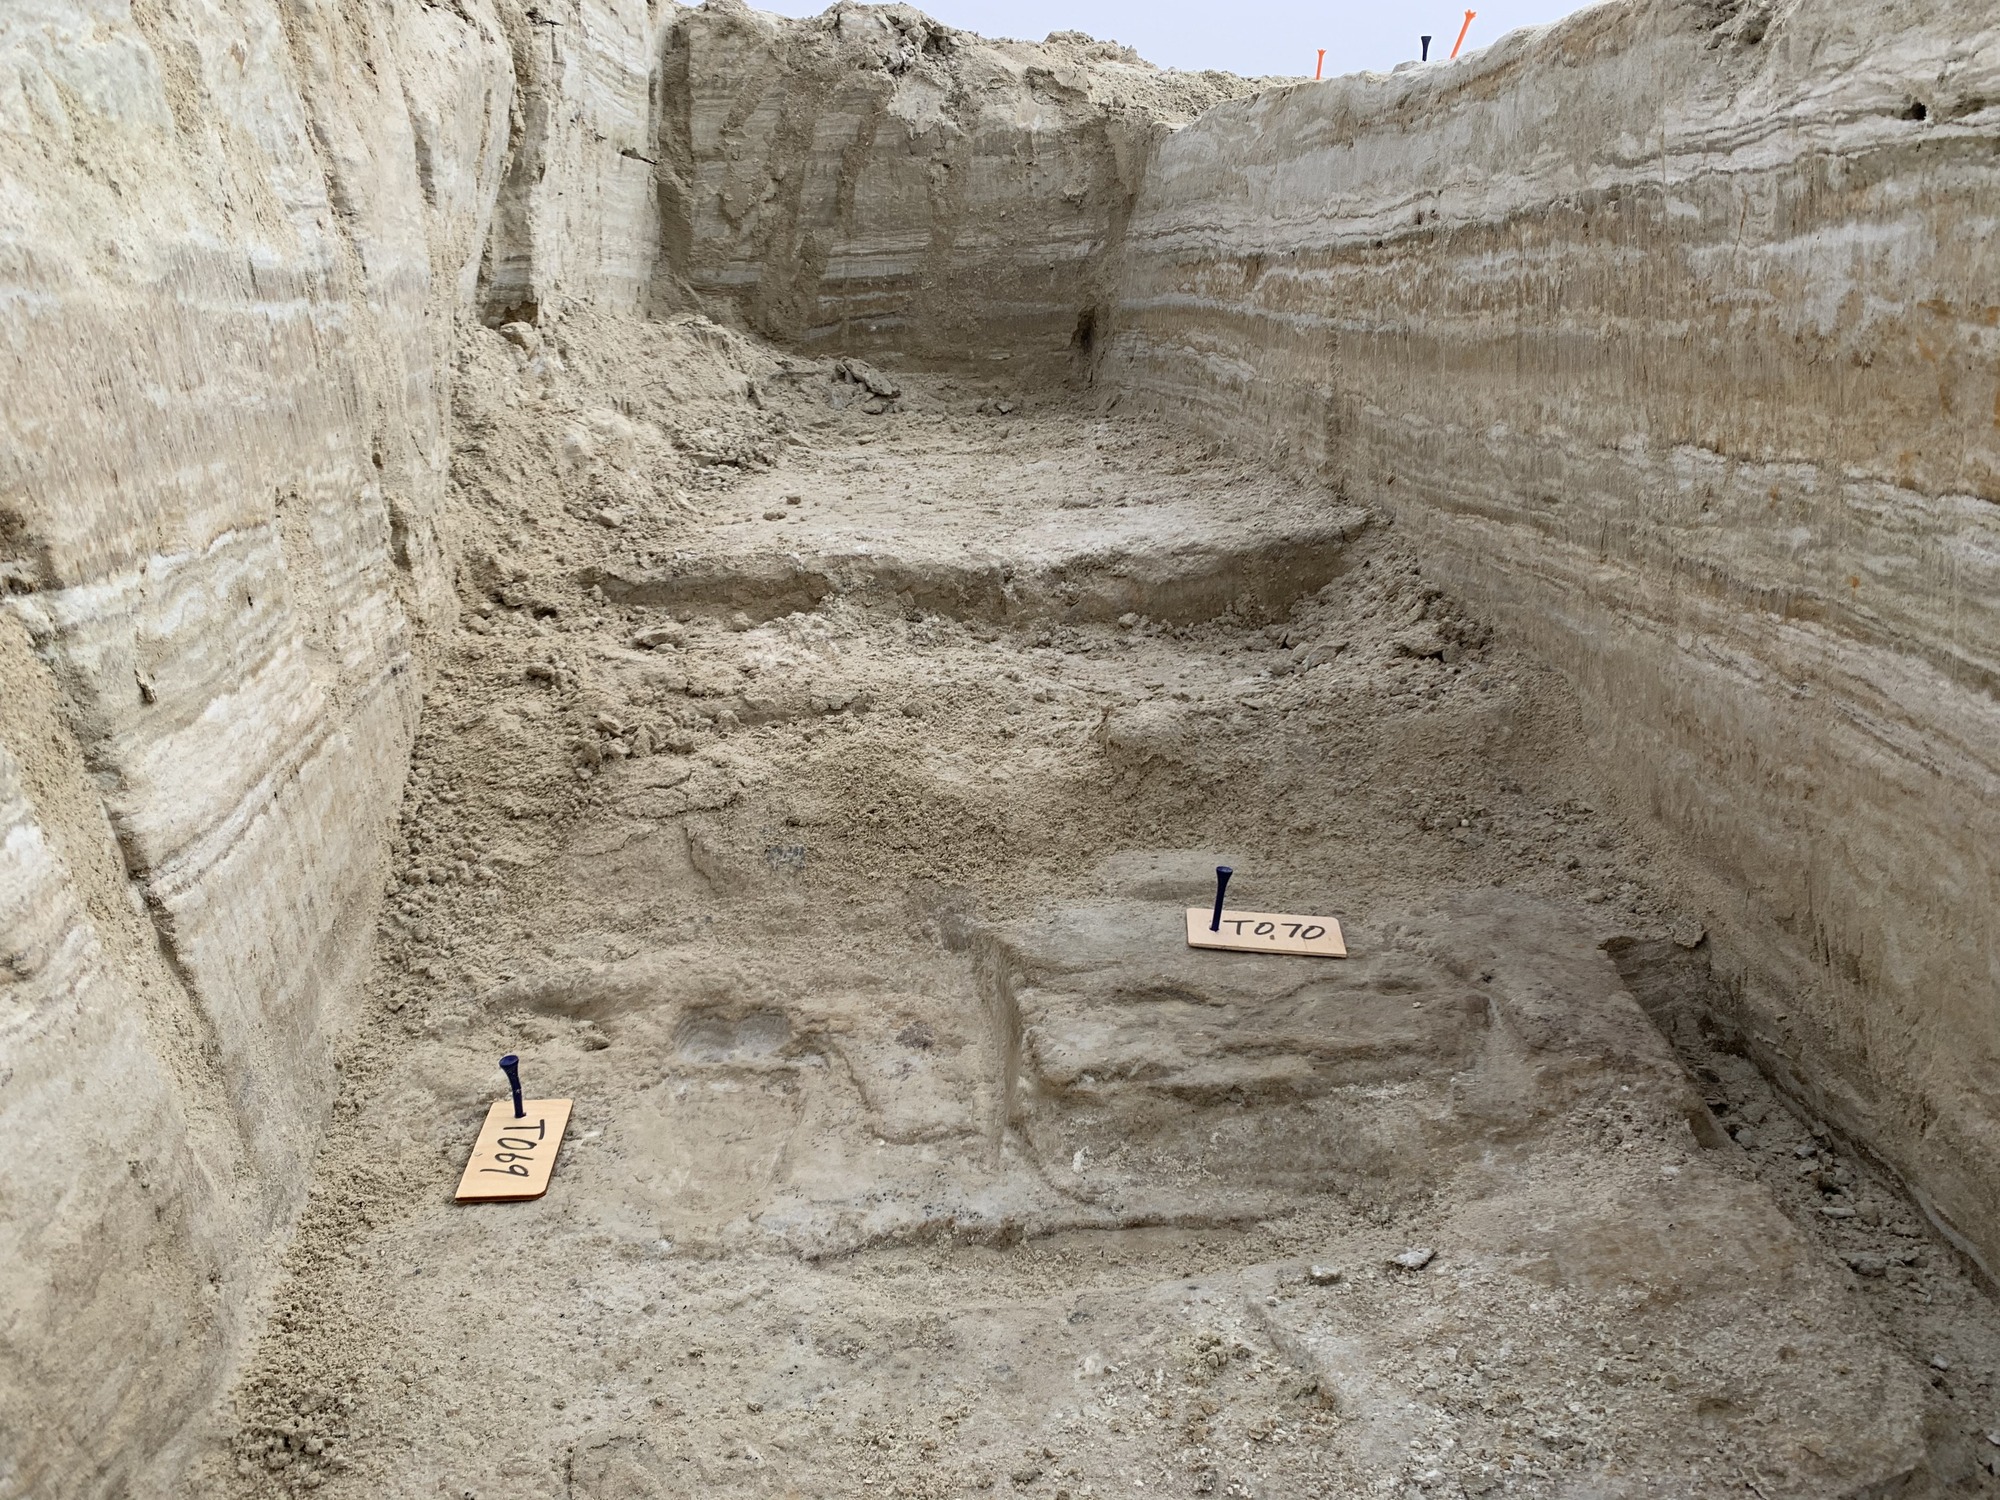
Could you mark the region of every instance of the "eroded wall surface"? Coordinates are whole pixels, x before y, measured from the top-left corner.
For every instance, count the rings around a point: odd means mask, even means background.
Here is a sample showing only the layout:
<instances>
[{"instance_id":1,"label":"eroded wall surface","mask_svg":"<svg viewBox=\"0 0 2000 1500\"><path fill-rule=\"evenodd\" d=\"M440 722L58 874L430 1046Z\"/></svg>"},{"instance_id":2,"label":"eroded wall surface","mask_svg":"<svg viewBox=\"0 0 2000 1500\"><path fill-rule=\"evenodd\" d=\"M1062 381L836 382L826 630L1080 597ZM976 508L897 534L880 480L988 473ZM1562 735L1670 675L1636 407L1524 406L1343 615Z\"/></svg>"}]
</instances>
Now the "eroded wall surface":
<instances>
[{"instance_id":1,"label":"eroded wall surface","mask_svg":"<svg viewBox=\"0 0 2000 1500\"><path fill-rule=\"evenodd\" d=\"M1060 34L1044 44L992 42L937 24L909 7L842 5L813 20L792 21L718 2L684 14L664 37L659 162L669 271L679 288L757 332L813 351L891 350L903 358L942 361L1021 358L1043 375L1091 352L1114 268L1117 240L1153 143L1174 122L1252 86L1228 75L1163 72L1115 45Z\"/></svg>"},{"instance_id":2,"label":"eroded wall surface","mask_svg":"<svg viewBox=\"0 0 2000 1500\"><path fill-rule=\"evenodd\" d=\"M1612 5L1506 41L1464 64L1283 89L1219 108L1163 144L1133 215L1105 379L1204 428L1263 445L1393 516L1441 574L1573 675L1621 793L1673 829L1709 875L1720 959L1733 968L1748 1044L1832 1119L1888 1155L1963 1242L2000 1268L2000 179L2000 27L1984 2L1676 4Z\"/></svg>"},{"instance_id":3,"label":"eroded wall surface","mask_svg":"<svg viewBox=\"0 0 2000 1500\"><path fill-rule=\"evenodd\" d=\"M514 83L507 129L507 167L481 269L480 314L488 323L555 319L567 304L586 303L608 311L639 314L650 306L661 244L655 145L663 103L658 86L658 57L663 27L680 8L667 0L494 0L510 46Z\"/></svg>"},{"instance_id":4,"label":"eroded wall surface","mask_svg":"<svg viewBox=\"0 0 2000 1500\"><path fill-rule=\"evenodd\" d=\"M334 1079L328 1052L342 993L369 950L384 836L397 804L418 706L414 637L452 607L437 518L447 457L442 390L453 310L470 296L504 163L512 67L491 10L242 1L203 7L29 0L0 12L0 804L0 1129L10 1156L0 1200L0 1496L160 1494L186 1457L303 1190Z\"/></svg>"}]
</instances>

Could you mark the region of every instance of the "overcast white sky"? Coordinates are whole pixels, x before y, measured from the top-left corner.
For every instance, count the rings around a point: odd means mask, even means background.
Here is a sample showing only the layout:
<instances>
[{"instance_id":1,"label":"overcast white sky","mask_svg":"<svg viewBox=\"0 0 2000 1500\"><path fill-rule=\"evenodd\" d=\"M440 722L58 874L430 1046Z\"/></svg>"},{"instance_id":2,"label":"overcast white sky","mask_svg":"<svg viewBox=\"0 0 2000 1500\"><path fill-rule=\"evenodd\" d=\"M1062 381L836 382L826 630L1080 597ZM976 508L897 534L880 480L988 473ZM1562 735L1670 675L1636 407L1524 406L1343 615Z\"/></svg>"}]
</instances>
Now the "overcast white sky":
<instances>
[{"instance_id":1,"label":"overcast white sky","mask_svg":"<svg viewBox=\"0 0 2000 1500\"><path fill-rule=\"evenodd\" d=\"M1338 0L1312 5L1299 0L1234 0L1197 6L1178 0L912 0L921 9L944 22L988 36L1038 40L1054 29L1073 29L1132 45L1155 64L1186 69L1216 68L1247 75L1312 76L1317 48L1326 48L1326 75L1369 69L1385 70L1418 55L1420 34L1433 35L1432 58L1448 56L1468 7L1477 11L1464 47L1469 52L1520 26L1544 24L1583 7L1574 0ZM759 7L799 17L827 9L828 0L750 0Z\"/></svg>"}]
</instances>

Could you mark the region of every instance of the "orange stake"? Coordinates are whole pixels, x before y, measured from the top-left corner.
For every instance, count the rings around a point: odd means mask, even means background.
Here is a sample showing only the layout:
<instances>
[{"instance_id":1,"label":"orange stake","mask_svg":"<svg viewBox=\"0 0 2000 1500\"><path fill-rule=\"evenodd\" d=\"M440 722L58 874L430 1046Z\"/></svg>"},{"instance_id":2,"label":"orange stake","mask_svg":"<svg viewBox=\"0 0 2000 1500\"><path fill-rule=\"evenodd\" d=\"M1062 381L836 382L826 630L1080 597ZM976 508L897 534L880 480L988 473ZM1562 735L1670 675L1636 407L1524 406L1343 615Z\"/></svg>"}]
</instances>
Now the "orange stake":
<instances>
[{"instance_id":1,"label":"orange stake","mask_svg":"<svg viewBox=\"0 0 2000 1500\"><path fill-rule=\"evenodd\" d=\"M1452 60L1457 57L1476 14L1474 11L1469 10L1464 13L1464 23L1450 55Z\"/></svg>"},{"instance_id":2,"label":"orange stake","mask_svg":"<svg viewBox=\"0 0 2000 1500\"><path fill-rule=\"evenodd\" d=\"M1316 64L1315 79L1317 81L1322 80L1325 49L1318 49L1318 59Z\"/></svg>"}]
</instances>

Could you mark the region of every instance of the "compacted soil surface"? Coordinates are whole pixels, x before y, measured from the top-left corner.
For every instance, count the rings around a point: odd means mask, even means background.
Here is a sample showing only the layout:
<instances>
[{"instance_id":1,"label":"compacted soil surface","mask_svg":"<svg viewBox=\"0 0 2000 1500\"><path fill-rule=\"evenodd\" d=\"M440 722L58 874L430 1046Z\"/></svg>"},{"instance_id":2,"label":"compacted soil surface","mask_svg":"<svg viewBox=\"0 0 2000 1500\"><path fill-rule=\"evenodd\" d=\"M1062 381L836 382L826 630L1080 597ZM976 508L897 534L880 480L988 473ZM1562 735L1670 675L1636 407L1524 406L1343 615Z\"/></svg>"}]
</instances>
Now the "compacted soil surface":
<instances>
[{"instance_id":1,"label":"compacted soil surface","mask_svg":"<svg viewBox=\"0 0 2000 1500\"><path fill-rule=\"evenodd\" d=\"M209 1493L538 1500L697 1496L1829 1496L1983 1492L1996 1459L1992 1306L1901 1198L1777 1096L1708 1017L1704 924L1650 833L1601 801L1566 690L1437 589L1384 520L1123 411L981 382L786 359L696 319L652 328L482 331L461 358L458 625L427 643L431 687L368 991L352 1019L339 1102L298 1239L204 1483ZM458 1205L452 1190L511 1051L531 1095L576 1101L551 1189L530 1203ZM1231 864L1231 906L1338 918L1347 960L1191 951L1182 924Z\"/></svg>"}]
</instances>

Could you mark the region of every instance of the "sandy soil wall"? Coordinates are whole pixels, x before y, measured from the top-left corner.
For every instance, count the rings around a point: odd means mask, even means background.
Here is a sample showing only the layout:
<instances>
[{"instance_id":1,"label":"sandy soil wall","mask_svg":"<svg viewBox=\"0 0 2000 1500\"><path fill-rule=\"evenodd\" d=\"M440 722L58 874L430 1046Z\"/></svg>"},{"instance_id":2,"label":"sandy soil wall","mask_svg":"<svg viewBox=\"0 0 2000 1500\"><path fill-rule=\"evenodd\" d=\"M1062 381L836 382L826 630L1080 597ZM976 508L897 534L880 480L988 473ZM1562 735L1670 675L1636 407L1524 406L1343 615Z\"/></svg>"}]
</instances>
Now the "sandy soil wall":
<instances>
[{"instance_id":1,"label":"sandy soil wall","mask_svg":"<svg viewBox=\"0 0 2000 1500\"><path fill-rule=\"evenodd\" d=\"M116 7L34 0L0 15L0 784L0 1130L9 1144L0 1257L0 1496L160 1494L187 1453L302 1194L334 1083L329 1050L344 987L365 958L420 697L412 648L453 597L436 521L449 454L442 392L453 310L469 303L504 167L512 65L493 9L288 3Z\"/></svg>"},{"instance_id":2,"label":"sandy soil wall","mask_svg":"<svg viewBox=\"0 0 2000 1500\"><path fill-rule=\"evenodd\" d=\"M1749 1044L1836 1121L1889 1155L1961 1241L2000 1268L2000 425L2000 28L1979 0L1677 4L1609 5L1459 64L1280 90L1218 109L1164 143L1130 220L1118 310L1100 374L1147 404L1321 470L1344 494L1387 510L1439 572L1575 676L1616 785L1679 832L1710 876L1719 961L1730 968Z\"/></svg>"},{"instance_id":3,"label":"sandy soil wall","mask_svg":"<svg viewBox=\"0 0 2000 1500\"><path fill-rule=\"evenodd\" d=\"M811 350L893 350L903 358L943 361L1020 358L1041 374L1066 372L1073 354L1089 354L1113 274L1111 255L1153 143L1175 122L1253 86L1229 75L1164 73L1117 46L1063 33L1042 44L991 42L940 25L906 6L841 6L814 20L790 22L728 2L685 13L667 34L662 55L659 161L670 273L678 288L759 333Z\"/></svg>"},{"instance_id":4,"label":"sandy soil wall","mask_svg":"<svg viewBox=\"0 0 2000 1500\"><path fill-rule=\"evenodd\" d=\"M566 304L583 301L612 312L641 313L650 305L662 246L655 145L662 109L657 62L664 23L680 8L655 0L494 0L508 41L514 78L506 135L507 167L480 273L479 312L488 323L558 317Z\"/></svg>"}]
</instances>

